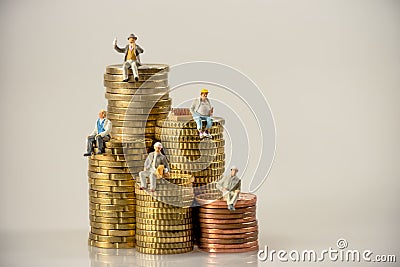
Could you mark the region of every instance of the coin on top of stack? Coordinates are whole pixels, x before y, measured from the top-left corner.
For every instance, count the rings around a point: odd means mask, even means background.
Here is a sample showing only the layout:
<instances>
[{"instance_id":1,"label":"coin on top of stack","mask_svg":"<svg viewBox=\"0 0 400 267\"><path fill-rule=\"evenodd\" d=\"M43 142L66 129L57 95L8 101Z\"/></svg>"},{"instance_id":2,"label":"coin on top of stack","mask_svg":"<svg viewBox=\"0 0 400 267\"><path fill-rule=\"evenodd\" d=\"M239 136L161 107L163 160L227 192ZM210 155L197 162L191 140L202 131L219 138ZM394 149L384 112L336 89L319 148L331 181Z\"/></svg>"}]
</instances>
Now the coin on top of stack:
<instances>
[{"instance_id":1,"label":"coin on top of stack","mask_svg":"<svg viewBox=\"0 0 400 267\"><path fill-rule=\"evenodd\" d=\"M134 191L134 180L127 165L127 158L130 154L123 154L124 144L113 140L105 143L105 153L99 155L95 154L89 157L88 161L89 165L88 169L89 195L89 216L91 229L88 241L89 245L104 248L130 248L135 247L135 228L136 220L135 215L136 199ZM135 149L136 144L129 144L126 148ZM142 151L144 146L142 141Z\"/></svg>"},{"instance_id":2,"label":"coin on top of stack","mask_svg":"<svg viewBox=\"0 0 400 267\"><path fill-rule=\"evenodd\" d=\"M157 126L155 130L155 138L163 143L164 150L170 162L171 173L186 173L194 176L194 180L193 184L195 188L204 186L214 181L218 181L224 172L225 164L225 156L224 147L225 143L223 135L224 127L223 129L224 119L219 117L214 117L212 126L209 132L213 138L210 139L206 138L200 139L198 133L196 124L192 119L185 121L179 119L179 115L174 114L174 116L170 116L163 120L157 121Z\"/></svg>"},{"instance_id":3,"label":"coin on top of stack","mask_svg":"<svg viewBox=\"0 0 400 267\"><path fill-rule=\"evenodd\" d=\"M136 251L148 254L174 254L192 251L194 246L193 238L192 211L190 207L193 200L193 191L190 183L182 184L173 184L164 179L157 179L156 192L151 192L147 190L141 190L139 185L134 186L137 198L136 219Z\"/></svg>"},{"instance_id":4,"label":"coin on top of stack","mask_svg":"<svg viewBox=\"0 0 400 267\"><path fill-rule=\"evenodd\" d=\"M256 217L256 195L248 193L240 193L239 198L236 204L234 211L228 210L226 202L224 199L215 200L216 195L211 195L205 194L196 196L197 202L201 204L198 215L200 233L198 233L199 238L198 243L199 248L207 252L224 253L229 253L253 251L258 250L258 225Z\"/></svg>"},{"instance_id":5,"label":"coin on top of stack","mask_svg":"<svg viewBox=\"0 0 400 267\"><path fill-rule=\"evenodd\" d=\"M111 133L114 139L127 141L139 138L154 138L155 125L157 120L165 118L170 110L171 106L171 99L169 96L168 77L169 65L157 64L144 64L138 67L139 81L135 81L130 74L128 82L123 82L122 65L111 65L107 67L104 76L104 85L106 88L105 96L108 101L107 109L109 118L113 124Z\"/></svg>"}]
</instances>

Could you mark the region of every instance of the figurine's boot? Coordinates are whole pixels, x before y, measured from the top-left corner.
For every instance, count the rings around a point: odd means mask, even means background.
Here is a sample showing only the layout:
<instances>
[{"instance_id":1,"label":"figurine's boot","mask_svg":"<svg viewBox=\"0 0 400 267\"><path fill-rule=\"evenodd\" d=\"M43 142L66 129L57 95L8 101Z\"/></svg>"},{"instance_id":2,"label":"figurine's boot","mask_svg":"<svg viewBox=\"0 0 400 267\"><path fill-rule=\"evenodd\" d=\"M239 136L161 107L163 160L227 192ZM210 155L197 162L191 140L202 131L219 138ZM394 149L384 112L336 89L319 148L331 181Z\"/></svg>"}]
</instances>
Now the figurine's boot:
<instances>
[{"instance_id":1,"label":"figurine's boot","mask_svg":"<svg viewBox=\"0 0 400 267\"><path fill-rule=\"evenodd\" d=\"M87 140L87 152L83 154L85 155L83 156L91 156L91 155L93 151L93 142L95 141L94 136L89 136Z\"/></svg>"},{"instance_id":2,"label":"figurine's boot","mask_svg":"<svg viewBox=\"0 0 400 267\"><path fill-rule=\"evenodd\" d=\"M138 69L137 68L136 62L132 62L132 66L131 66L133 74L134 79L136 82L139 81Z\"/></svg>"}]
</instances>

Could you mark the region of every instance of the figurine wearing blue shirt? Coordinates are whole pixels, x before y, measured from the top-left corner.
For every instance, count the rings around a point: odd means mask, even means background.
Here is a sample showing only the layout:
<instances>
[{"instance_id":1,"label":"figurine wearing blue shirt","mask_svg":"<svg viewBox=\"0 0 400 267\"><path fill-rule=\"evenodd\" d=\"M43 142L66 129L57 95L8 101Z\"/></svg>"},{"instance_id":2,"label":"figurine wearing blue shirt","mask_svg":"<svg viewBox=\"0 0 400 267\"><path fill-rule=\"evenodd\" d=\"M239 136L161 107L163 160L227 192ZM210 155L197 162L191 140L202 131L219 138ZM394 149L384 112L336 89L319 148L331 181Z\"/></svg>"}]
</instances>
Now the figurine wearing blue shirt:
<instances>
[{"instance_id":1,"label":"figurine wearing blue shirt","mask_svg":"<svg viewBox=\"0 0 400 267\"><path fill-rule=\"evenodd\" d=\"M93 131L87 138L87 152L83 155L86 156L90 156L93 152L93 146L95 142L99 151L95 154L100 154L104 153L104 142L105 142L111 139L110 134L112 128L112 124L110 120L106 118L107 113L106 111L102 109L98 114L99 118L97 119L95 127Z\"/></svg>"}]
</instances>

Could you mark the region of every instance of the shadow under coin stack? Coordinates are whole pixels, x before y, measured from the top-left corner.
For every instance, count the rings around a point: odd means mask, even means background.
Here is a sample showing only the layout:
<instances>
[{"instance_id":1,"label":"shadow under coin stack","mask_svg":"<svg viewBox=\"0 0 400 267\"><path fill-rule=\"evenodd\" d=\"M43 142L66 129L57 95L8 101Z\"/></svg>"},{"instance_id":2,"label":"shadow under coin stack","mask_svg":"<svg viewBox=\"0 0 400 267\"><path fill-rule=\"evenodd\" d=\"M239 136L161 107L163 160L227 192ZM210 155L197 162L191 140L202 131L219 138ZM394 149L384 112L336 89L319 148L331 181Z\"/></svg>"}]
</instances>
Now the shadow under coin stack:
<instances>
[{"instance_id":1,"label":"shadow under coin stack","mask_svg":"<svg viewBox=\"0 0 400 267\"><path fill-rule=\"evenodd\" d=\"M176 183L169 182L169 179L157 179L156 192L150 192L146 190L140 190L139 185L136 184L135 189L137 199L136 216L136 250L141 253L152 254L172 254L185 253L193 250L194 246L192 220L192 212L191 205L193 201L193 189L190 176L182 175L179 179L178 175L171 179Z\"/></svg>"},{"instance_id":2,"label":"shadow under coin stack","mask_svg":"<svg viewBox=\"0 0 400 267\"><path fill-rule=\"evenodd\" d=\"M108 117L111 121L113 125L111 133L113 139L120 140L126 142L140 138L149 138L147 144L149 149L152 146L151 142L154 136L156 121L160 119L166 118L171 107L171 98L169 98L168 75L169 68L168 65L158 64L144 64L138 68L139 80L136 82L133 78L131 69L129 69L129 82L123 82L123 71L121 65L111 65L107 67L104 76L104 85L106 88L105 96L108 101Z\"/></svg>"},{"instance_id":3,"label":"shadow under coin stack","mask_svg":"<svg viewBox=\"0 0 400 267\"><path fill-rule=\"evenodd\" d=\"M223 253L228 253L245 252L258 250L258 226L256 216L256 196L249 193L240 193L239 198L235 206L236 211L231 211L227 209L227 205L225 200L214 200L216 196L213 194L203 194L196 197L197 202L201 204L198 215L199 217L199 226L200 230L198 244L200 249L208 252Z\"/></svg>"},{"instance_id":4,"label":"shadow under coin stack","mask_svg":"<svg viewBox=\"0 0 400 267\"><path fill-rule=\"evenodd\" d=\"M134 181L127 164L126 157L135 156L138 150L142 151L145 150L145 145L143 140L124 144L119 141L112 140L105 143L105 153L100 155L93 155L89 157L89 169L88 173L89 181L89 213L91 230L89 234L89 244L93 246L104 248L131 248L135 247L135 214L136 200L134 190ZM94 152L98 152L97 147Z\"/></svg>"},{"instance_id":5,"label":"shadow under coin stack","mask_svg":"<svg viewBox=\"0 0 400 267\"><path fill-rule=\"evenodd\" d=\"M225 157L223 131L224 118L214 117L212 127L209 132L212 136L212 139L205 138L201 140L197 130L196 124L191 118L186 115L182 116L187 120L180 120L179 115L172 114L164 120L157 121L157 125L155 133L155 138L161 141L166 155L170 163L171 173L186 174L191 174L194 178L193 184L196 195L203 192L208 184L220 179L225 170Z\"/></svg>"}]
</instances>

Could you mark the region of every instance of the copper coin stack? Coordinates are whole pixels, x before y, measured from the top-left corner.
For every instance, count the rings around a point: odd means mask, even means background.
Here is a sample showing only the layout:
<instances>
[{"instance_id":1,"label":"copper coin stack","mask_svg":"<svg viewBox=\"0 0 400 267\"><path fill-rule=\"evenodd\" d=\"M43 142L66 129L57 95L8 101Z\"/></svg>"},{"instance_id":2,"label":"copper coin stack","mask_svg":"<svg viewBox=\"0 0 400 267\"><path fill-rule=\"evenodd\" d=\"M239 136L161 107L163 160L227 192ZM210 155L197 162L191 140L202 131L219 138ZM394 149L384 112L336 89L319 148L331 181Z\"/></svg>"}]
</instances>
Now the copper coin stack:
<instances>
[{"instance_id":1,"label":"copper coin stack","mask_svg":"<svg viewBox=\"0 0 400 267\"><path fill-rule=\"evenodd\" d=\"M191 174L194 178L193 184L196 195L198 189L220 179L225 169L225 154L224 147L225 143L223 135L224 127L223 129L224 119L217 117L213 117L213 125L209 132L212 136L212 139L206 138L200 139L195 122L191 118L187 121L172 120L168 117L164 120L159 120L155 129L155 138L160 141L163 145L165 153L170 163L171 173L184 174Z\"/></svg>"},{"instance_id":2,"label":"copper coin stack","mask_svg":"<svg viewBox=\"0 0 400 267\"><path fill-rule=\"evenodd\" d=\"M135 189L137 199L136 216L136 250L141 253L152 254L174 254L192 251L194 246L192 224L192 211L191 206L193 199L193 189L192 184L186 176L182 176L182 184L178 183L178 177L173 178L177 184L172 183L165 179L157 179L156 191L141 190L137 183Z\"/></svg>"},{"instance_id":3,"label":"copper coin stack","mask_svg":"<svg viewBox=\"0 0 400 267\"><path fill-rule=\"evenodd\" d=\"M147 138L154 139L154 134L156 121L160 119L166 118L171 108L171 98L169 97L168 76L169 66L162 64L144 64L138 67L139 81L136 82L133 78L131 68L129 71L129 78L128 82L123 82L123 71L121 65L111 65L107 67L104 76L104 85L106 88L105 96L108 101L108 117L111 121L113 125L111 133L113 139L126 141Z\"/></svg>"},{"instance_id":4,"label":"copper coin stack","mask_svg":"<svg viewBox=\"0 0 400 267\"><path fill-rule=\"evenodd\" d=\"M203 194L196 197L197 202L201 204L198 215L199 219L199 227L200 231L198 235L199 236L198 245L200 249L208 252L223 253L228 253L245 252L258 250L258 225L256 217L256 195L248 193L240 193L239 198L235 206L235 211L228 210L226 201L222 199L218 200L214 200L217 196L213 194Z\"/></svg>"},{"instance_id":5,"label":"copper coin stack","mask_svg":"<svg viewBox=\"0 0 400 267\"><path fill-rule=\"evenodd\" d=\"M105 153L98 155L91 155L88 160L89 165L88 169L89 193L89 215L91 230L89 234L89 244L93 246L104 248L131 248L135 246L135 228L136 220L135 216L136 200L134 189L134 180L131 174L128 165L127 157L133 157L137 155L138 151L146 151L144 140L126 144L119 141L112 140L105 143ZM98 152L97 147L94 152Z\"/></svg>"}]
</instances>

